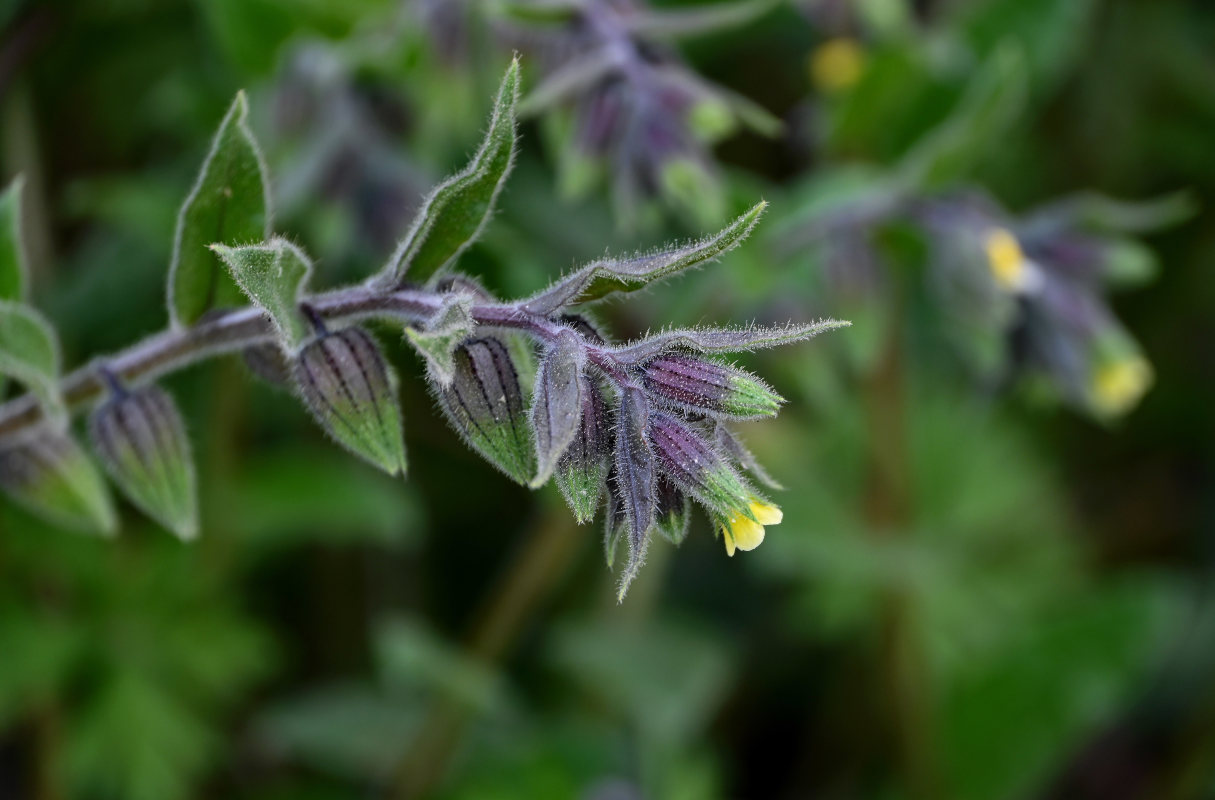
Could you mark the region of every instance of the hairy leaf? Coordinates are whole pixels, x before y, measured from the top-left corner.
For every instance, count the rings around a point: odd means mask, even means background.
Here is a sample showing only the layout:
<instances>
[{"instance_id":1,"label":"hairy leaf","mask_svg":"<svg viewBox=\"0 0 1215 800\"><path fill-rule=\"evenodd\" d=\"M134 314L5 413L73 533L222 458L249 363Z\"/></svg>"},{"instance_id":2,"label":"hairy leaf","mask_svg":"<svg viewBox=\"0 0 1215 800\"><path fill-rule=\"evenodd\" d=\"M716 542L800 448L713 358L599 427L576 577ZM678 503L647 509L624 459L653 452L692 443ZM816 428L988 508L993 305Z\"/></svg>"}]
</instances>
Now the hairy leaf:
<instances>
[{"instance_id":1,"label":"hairy leaf","mask_svg":"<svg viewBox=\"0 0 1215 800\"><path fill-rule=\"evenodd\" d=\"M544 484L552 474L559 460L579 433L583 406L583 375L586 359L586 350L577 336L571 331L564 331L545 355L538 369L531 412L531 422L536 441L537 473L530 484L534 489Z\"/></svg>"},{"instance_id":2,"label":"hairy leaf","mask_svg":"<svg viewBox=\"0 0 1215 800\"><path fill-rule=\"evenodd\" d=\"M60 358L56 334L48 321L34 309L18 303L0 301L0 376L12 377L23 384L34 394L52 425L61 428L66 424L67 415L59 391Z\"/></svg>"},{"instance_id":3,"label":"hairy leaf","mask_svg":"<svg viewBox=\"0 0 1215 800\"><path fill-rule=\"evenodd\" d=\"M135 504L183 540L190 540L198 534L198 519L194 466L185 427L172 397L157 386L149 386L130 392L122 392L99 406L90 419L90 435L95 448L114 481Z\"/></svg>"},{"instance_id":4,"label":"hairy leaf","mask_svg":"<svg viewBox=\"0 0 1215 800\"><path fill-rule=\"evenodd\" d=\"M408 326L405 330L406 339L426 358L430 374L439 386L448 386L452 383L455 367L453 357L455 348L473 333L475 325L470 313L471 299L468 295L453 294L447 296L441 309L421 330Z\"/></svg>"},{"instance_id":5,"label":"hairy leaf","mask_svg":"<svg viewBox=\"0 0 1215 800\"><path fill-rule=\"evenodd\" d=\"M83 450L67 435L51 430L41 430L33 438L0 451L0 487L16 501L34 513L67 528L110 535L116 530L116 517L109 493L103 480Z\"/></svg>"},{"instance_id":6,"label":"hairy leaf","mask_svg":"<svg viewBox=\"0 0 1215 800\"><path fill-rule=\"evenodd\" d=\"M298 307L301 295L313 269L311 261L301 249L285 239L275 238L264 244L233 247L213 243L210 248L223 259L237 284L250 299L268 313L285 348L291 351L296 350L310 334L310 327Z\"/></svg>"},{"instance_id":7,"label":"hairy leaf","mask_svg":"<svg viewBox=\"0 0 1215 800\"><path fill-rule=\"evenodd\" d=\"M21 224L21 201L23 185L23 179L19 177L12 181L0 196L0 300L19 301L23 299L27 267L22 239Z\"/></svg>"},{"instance_id":8,"label":"hairy leaf","mask_svg":"<svg viewBox=\"0 0 1215 800\"><path fill-rule=\"evenodd\" d=\"M175 326L190 326L209 309L239 302L241 297L235 283L229 279L217 255L208 250L208 246L217 243L233 245L262 242L269 237L271 229L271 207L268 172L259 148L247 124L248 104L242 91L236 97L220 125L196 182L179 212L168 283L168 306L171 320Z\"/></svg>"},{"instance_id":9,"label":"hairy leaf","mask_svg":"<svg viewBox=\"0 0 1215 800\"><path fill-rule=\"evenodd\" d=\"M383 271L381 278L388 285L399 285L406 279L419 284L425 283L456 259L479 235L490 216L499 193L513 163L516 138L515 128L519 78L519 64L516 58L509 67L500 86L486 135L478 151L465 169L438 185L426 199L411 228Z\"/></svg>"},{"instance_id":10,"label":"hairy leaf","mask_svg":"<svg viewBox=\"0 0 1215 800\"><path fill-rule=\"evenodd\" d=\"M1026 62L1020 50L1011 45L999 48L975 76L965 94L949 118L924 136L905 156L900 166L900 174L907 185L923 190L939 189L965 177L987 150L1004 136L1015 120L1026 99L1027 91Z\"/></svg>"},{"instance_id":11,"label":"hairy leaf","mask_svg":"<svg viewBox=\"0 0 1215 800\"><path fill-rule=\"evenodd\" d=\"M766 207L766 202L761 202L714 236L680 247L625 259L608 259L591 263L561 279L526 302L523 307L529 312L546 314L554 312L564 306L598 300L614 292L635 291L656 280L668 277L686 269L705 263L736 247L752 230Z\"/></svg>"},{"instance_id":12,"label":"hairy leaf","mask_svg":"<svg viewBox=\"0 0 1215 800\"><path fill-rule=\"evenodd\" d=\"M849 321L822 320L814 323L791 324L775 327L676 329L659 333L636 342L624 345L616 349L616 355L626 363L640 363L666 352L681 350L703 353L725 353L744 352L779 346L805 340L825 332L849 326Z\"/></svg>"}]
</instances>

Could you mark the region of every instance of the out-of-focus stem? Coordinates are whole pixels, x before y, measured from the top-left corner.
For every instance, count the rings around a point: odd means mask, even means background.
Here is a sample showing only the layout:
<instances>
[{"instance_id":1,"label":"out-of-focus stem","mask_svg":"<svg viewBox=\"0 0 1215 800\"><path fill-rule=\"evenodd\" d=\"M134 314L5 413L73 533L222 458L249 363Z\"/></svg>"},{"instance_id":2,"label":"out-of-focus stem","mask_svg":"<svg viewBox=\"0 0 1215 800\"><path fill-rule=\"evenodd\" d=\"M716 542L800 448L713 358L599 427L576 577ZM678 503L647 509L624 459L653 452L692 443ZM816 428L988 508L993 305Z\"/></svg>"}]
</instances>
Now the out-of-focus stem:
<instances>
[{"instance_id":1,"label":"out-of-focus stem","mask_svg":"<svg viewBox=\"0 0 1215 800\"><path fill-rule=\"evenodd\" d=\"M495 664L503 658L526 624L563 575L577 550L588 539L573 530L570 515L563 509L551 503L539 520L531 535L483 601L466 646L466 653L471 659L486 665ZM425 719L411 748L399 761L390 795L398 800L410 800L426 796L441 781L462 737L469 715L467 707L450 698L438 698Z\"/></svg>"},{"instance_id":2,"label":"out-of-focus stem","mask_svg":"<svg viewBox=\"0 0 1215 800\"><path fill-rule=\"evenodd\" d=\"M882 666L892 742L897 754L899 770L909 793L916 798L938 800L944 796L936 752L931 683L916 630L916 611L911 588L897 585L888 586L881 601ZM909 530L913 511L906 421L907 403L897 316L893 314L888 341L867 381L865 397L869 434L870 464L866 511L872 536L882 544L889 544Z\"/></svg>"}]
</instances>

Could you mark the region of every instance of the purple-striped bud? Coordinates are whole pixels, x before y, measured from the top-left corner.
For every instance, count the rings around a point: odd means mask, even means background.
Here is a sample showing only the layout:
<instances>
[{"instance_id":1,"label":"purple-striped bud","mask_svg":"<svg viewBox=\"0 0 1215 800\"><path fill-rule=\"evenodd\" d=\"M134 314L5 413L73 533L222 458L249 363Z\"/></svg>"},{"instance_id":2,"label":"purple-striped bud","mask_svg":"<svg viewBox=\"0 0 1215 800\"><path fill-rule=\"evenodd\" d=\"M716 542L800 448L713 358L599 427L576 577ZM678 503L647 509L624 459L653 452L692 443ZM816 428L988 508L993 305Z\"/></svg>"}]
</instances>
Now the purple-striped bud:
<instances>
[{"instance_id":1,"label":"purple-striped bud","mask_svg":"<svg viewBox=\"0 0 1215 800\"><path fill-rule=\"evenodd\" d=\"M660 404L688 412L739 418L751 418L776 415L783 400L757 377L743 370L701 357L680 353L666 353L646 362L641 369L642 380L648 394Z\"/></svg>"},{"instance_id":2,"label":"purple-striped bud","mask_svg":"<svg viewBox=\"0 0 1215 800\"><path fill-rule=\"evenodd\" d=\"M316 420L328 434L344 447L390 474L403 474L406 468L402 418L395 388L395 380L374 338L362 328L353 327L334 332L325 332L302 349L295 362L295 378L302 398Z\"/></svg>"},{"instance_id":3,"label":"purple-striped bud","mask_svg":"<svg viewBox=\"0 0 1215 800\"><path fill-rule=\"evenodd\" d=\"M725 513L731 510L746 507L752 494L716 447L697 431L674 415L660 412L652 416L649 432L660 471L677 486L694 497L711 510Z\"/></svg>"},{"instance_id":4,"label":"purple-striped bud","mask_svg":"<svg viewBox=\"0 0 1215 800\"><path fill-rule=\"evenodd\" d=\"M449 386L440 386L432 381L439 403L454 428L471 447L511 478L526 486L535 475L536 458L527 418L526 405L515 363L507 345L497 337L483 337L462 342L453 352L453 375Z\"/></svg>"},{"instance_id":5,"label":"purple-striped bud","mask_svg":"<svg viewBox=\"0 0 1215 800\"><path fill-rule=\"evenodd\" d=\"M62 526L84 531L112 534L116 528L116 517L109 492L102 478L86 454L70 437L47 429L38 433L36 437L0 451L0 487L14 500L32 512Z\"/></svg>"},{"instance_id":6,"label":"purple-striped bud","mask_svg":"<svg viewBox=\"0 0 1215 800\"><path fill-rule=\"evenodd\" d=\"M647 431L653 413L646 397L640 389L626 386L622 389L616 417L614 472L616 496L622 506L629 549L629 559L621 579L617 598L622 600L630 584L640 569L649 540L649 531L654 521L656 465Z\"/></svg>"},{"instance_id":7,"label":"purple-striped bud","mask_svg":"<svg viewBox=\"0 0 1215 800\"><path fill-rule=\"evenodd\" d=\"M94 447L114 481L136 506L184 540L195 538L198 529L195 478L189 443L182 420L171 397L158 387L150 386L128 392L121 389L96 409L90 419L89 430Z\"/></svg>"},{"instance_id":8,"label":"purple-striped bud","mask_svg":"<svg viewBox=\"0 0 1215 800\"><path fill-rule=\"evenodd\" d=\"M603 494L611 449L611 438L607 415L607 407L601 391L593 379L584 374L583 379L581 420L579 430L559 462L555 474L557 485L580 524L585 524L593 520Z\"/></svg>"}]
</instances>

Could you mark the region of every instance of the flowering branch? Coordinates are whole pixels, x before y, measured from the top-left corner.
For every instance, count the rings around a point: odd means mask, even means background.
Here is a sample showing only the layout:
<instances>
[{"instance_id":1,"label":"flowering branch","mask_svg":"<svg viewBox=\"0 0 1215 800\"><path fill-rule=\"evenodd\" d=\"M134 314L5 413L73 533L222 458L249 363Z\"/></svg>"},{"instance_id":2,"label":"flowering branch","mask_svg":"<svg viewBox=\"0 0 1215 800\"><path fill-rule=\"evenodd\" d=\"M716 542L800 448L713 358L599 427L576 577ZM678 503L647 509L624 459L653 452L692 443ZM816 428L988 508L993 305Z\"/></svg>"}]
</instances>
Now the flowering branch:
<instances>
[{"instance_id":1,"label":"flowering branch","mask_svg":"<svg viewBox=\"0 0 1215 800\"><path fill-rule=\"evenodd\" d=\"M832 320L788 326L669 330L626 344L613 344L579 313L583 305L628 292L715 259L738 245L752 230L766 206L761 202L720 232L702 240L628 257L603 259L567 274L533 297L503 303L451 267L485 225L513 160L518 68L514 63L503 81L484 142L466 169L436 187L385 268L359 286L309 292L312 263L299 247L270 233L265 167L245 121L243 96L226 116L203 170L182 211L170 275L170 327L121 352L99 357L59 380L53 330L27 306L0 322L0 366L32 391L0 406L0 487L26 506L71 526L112 531L116 521L110 497L88 458L66 433L67 416L93 405L89 428L94 446L113 481L145 512L185 539L198 532L194 476L185 429L171 398L151 381L207 358L241 352L266 375L291 384L322 429L353 454L394 475L407 467L396 380L375 338L362 324L372 319L402 325L406 339L426 360L428 382L442 412L467 443L507 476L534 489L554 478L580 523L590 522L606 495L608 509L605 539L609 564L621 539L629 546L620 597L639 568L653 531L678 543L687 532L690 500L703 505L729 552L753 549L782 514L743 475L768 480L725 423L775 414L783 400L757 377L710 355L747 351L806 339L846 324ZM260 244L188 246L205 235L199 227L225 242L265 229ZM218 311L222 299L244 295L253 305Z\"/></svg>"}]
</instances>

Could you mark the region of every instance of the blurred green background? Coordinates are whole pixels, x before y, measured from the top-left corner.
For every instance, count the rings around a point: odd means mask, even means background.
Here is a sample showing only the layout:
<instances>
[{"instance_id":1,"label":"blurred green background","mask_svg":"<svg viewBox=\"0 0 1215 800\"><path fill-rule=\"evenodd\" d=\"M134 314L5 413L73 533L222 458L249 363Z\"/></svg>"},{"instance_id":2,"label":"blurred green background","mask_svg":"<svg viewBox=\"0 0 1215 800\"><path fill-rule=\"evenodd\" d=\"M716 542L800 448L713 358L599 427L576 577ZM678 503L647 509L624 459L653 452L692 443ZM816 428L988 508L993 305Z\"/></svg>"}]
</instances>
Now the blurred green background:
<instances>
[{"instance_id":1,"label":"blurred green background","mask_svg":"<svg viewBox=\"0 0 1215 800\"><path fill-rule=\"evenodd\" d=\"M678 550L660 541L622 606L600 552L601 527L577 528L552 486L531 494L494 472L439 422L415 357L382 330L401 375L411 473L402 484L331 447L291 396L252 379L237 359L197 366L166 381L184 410L198 457L203 536L184 546L128 508L113 543L54 529L0 500L0 798L320 800L372 797L503 798L1193 798L1215 796L1215 348L1215 5L1198 0L809 0L747 4L736 23L652 47L727 98L676 118L700 138L674 155L641 150L598 162L575 149L578 103L541 108L524 123L522 152L489 231L460 264L503 297L520 296L581 261L709 231L763 196L773 207L759 234L720 264L598 313L619 340L668 325L850 317L853 329L745 361L790 400L779 419L743 427L748 443L780 483L785 520L758 550L727 559L703 518ZM579 41L563 19L519 20L505 4L451 0L8 0L0 5L0 131L4 176L26 175L26 232L36 301L57 323L71 365L159 330L175 215L233 93L244 87L275 180L276 227L318 258L318 284L360 280L385 260L428 186L460 165L479 138L497 77L517 47L531 88ZM1035 370L1020 346L1035 324L991 330L993 315L1018 313L935 289L951 234L969 225L958 198L973 198L1021 236L1027 210L1082 192L1139 201L1177 193L1167 227L1145 223L1160 206L1127 206L1109 246L1134 257L1136 288L1099 301L1155 375L1142 404L1125 415L1103 414L1068 391L1075 374Z\"/></svg>"}]
</instances>

